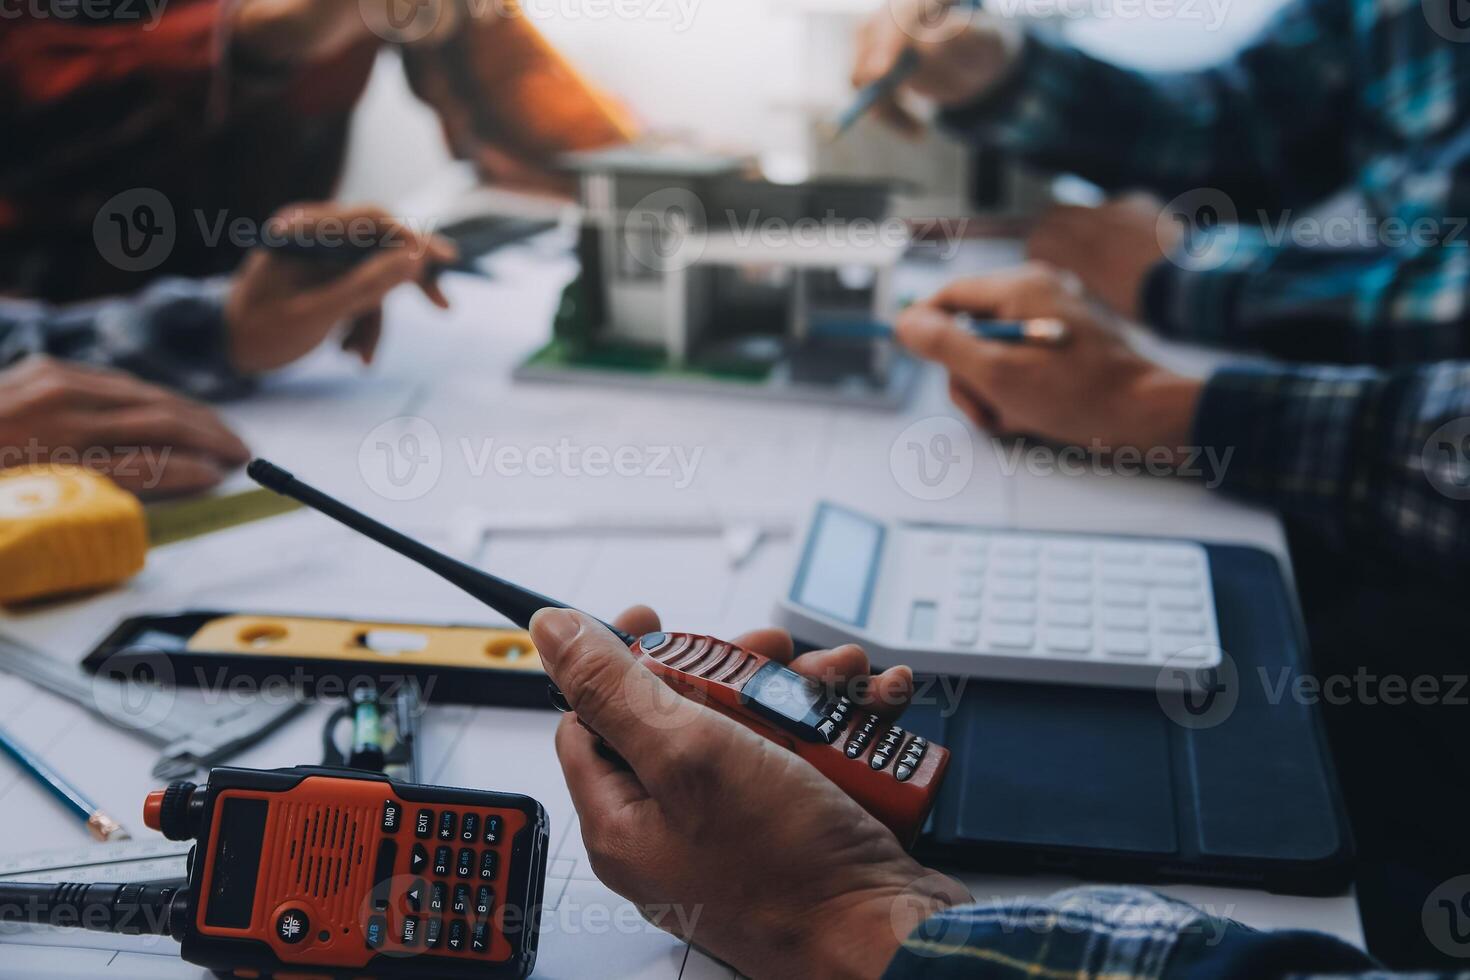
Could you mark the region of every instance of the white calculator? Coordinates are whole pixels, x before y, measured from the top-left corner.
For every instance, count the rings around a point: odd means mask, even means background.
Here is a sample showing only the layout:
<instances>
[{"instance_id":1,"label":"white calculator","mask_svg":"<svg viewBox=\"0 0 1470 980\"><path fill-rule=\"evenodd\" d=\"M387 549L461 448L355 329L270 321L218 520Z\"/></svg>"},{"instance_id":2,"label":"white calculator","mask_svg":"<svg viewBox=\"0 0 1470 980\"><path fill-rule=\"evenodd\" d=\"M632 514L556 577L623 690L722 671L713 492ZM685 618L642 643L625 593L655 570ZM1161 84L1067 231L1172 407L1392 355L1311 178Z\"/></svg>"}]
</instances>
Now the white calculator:
<instances>
[{"instance_id":1,"label":"white calculator","mask_svg":"<svg viewBox=\"0 0 1470 980\"><path fill-rule=\"evenodd\" d=\"M919 672L1029 682L1151 689L1179 683L1181 673L1190 686L1201 686L1222 661L1208 555L1201 544L1180 540L1023 531L915 522L888 523L827 502L819 504L804 538L789 594L777 603L777 621L800 639L827 647L853 641L864 646L875 663L887 666L906 663Z\"/></svg>"}]
</instances>

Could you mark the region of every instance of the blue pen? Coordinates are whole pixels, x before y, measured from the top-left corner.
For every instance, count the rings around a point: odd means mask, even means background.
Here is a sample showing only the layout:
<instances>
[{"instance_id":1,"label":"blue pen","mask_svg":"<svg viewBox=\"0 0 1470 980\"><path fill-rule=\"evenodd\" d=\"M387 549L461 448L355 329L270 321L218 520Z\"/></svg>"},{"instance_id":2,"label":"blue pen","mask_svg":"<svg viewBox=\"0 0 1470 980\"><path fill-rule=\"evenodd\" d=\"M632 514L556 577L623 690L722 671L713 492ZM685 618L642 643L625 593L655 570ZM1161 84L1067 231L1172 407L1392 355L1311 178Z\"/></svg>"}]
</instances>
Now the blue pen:
<instances>
[{"instance_id":1,"label":"blue pen","mask_svg":"<svg viewBox=\"0 0 1470 980\"><path fill-rule=\"evenodd\" d=\"M0 729L0 749L17 762L21 769L47 789L58 800L83 821L94 838L103 842L130 839L130 834L116 821L95 805L79 790L70 784L46 763L31 751L20 744L5 729Z\"/></svg>"},{"instance_id":2,"label":"blue pen","mask_svg":"<svg viewBox=\"0 0 1470 980\"><path fill-rule=\"evenodd\" d=\"M956 314L954 320L956 325L982 339L1005 343L1058 347L1065 345L1070 338L1070 333L1065 323L1058 318L1044 317L1021 320L997 320L978 318L965 314ZM808 332L814 338L847 340L888 339L894 334L892 324L860 318L815 317Z\"/></svg>"},{"instance_id":3,"label":"blue pen","mask_svg":"<svg viewBox=\"0 0 1470 980\"><path fill-rule=\"evenodd\" d=\"M893 65L884 75L861 88L852 103L835 121L833 139L843 135L878 102L896 92L900 85L916 72L920 65L920 58L912 48L905 48Z\"/></svg>"}]
</instances>

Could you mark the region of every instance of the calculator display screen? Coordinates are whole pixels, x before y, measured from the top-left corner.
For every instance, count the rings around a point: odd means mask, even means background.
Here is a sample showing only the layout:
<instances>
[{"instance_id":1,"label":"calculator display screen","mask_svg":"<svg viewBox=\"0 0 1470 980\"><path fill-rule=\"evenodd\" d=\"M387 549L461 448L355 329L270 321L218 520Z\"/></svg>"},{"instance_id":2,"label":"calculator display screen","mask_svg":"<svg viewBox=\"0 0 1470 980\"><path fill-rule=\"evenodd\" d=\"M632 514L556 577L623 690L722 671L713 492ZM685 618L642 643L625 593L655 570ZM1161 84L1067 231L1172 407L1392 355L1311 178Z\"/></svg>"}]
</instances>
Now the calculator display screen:
<instances>
[{"instance_id":1,"label":"calculator display screen","mask_svg":"<svg viewBox=\"0 0 1470 980\"><path fill-rule=\"evenodd\" d=\"M813 526L794 596L796 602L840 621L857 626L865 625L869 597L877 567L884 532L882 525L859 515L830 506L823 506Z\"/></svg>"}]
</instances>

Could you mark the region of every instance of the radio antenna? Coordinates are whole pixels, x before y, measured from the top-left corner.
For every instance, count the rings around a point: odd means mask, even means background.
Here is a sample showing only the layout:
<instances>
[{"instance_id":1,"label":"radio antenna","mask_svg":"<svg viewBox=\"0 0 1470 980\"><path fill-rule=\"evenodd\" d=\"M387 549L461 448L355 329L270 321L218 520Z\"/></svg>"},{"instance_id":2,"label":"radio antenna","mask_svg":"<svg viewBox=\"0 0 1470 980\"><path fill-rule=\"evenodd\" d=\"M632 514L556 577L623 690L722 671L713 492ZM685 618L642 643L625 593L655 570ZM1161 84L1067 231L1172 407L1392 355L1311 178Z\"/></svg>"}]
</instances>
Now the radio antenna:
<instances>
[{"instance_id":1,"label":"radio antenna","mask_svg":"<svg viewBox=\"0 0 1470 980\"><path fill-rule=\"evenodd\" d=\"M247 474L262 486L284 496L294 499L417 563L499 612L521 628L529 628L530 620L538 610L545 608L574 609L568 605L481 571L425 545L369 517L298 479L291 473L263 459L255 459L247 467ZM638 639L604 622L605 626L629 646Z\"/></svg>"}]
</instances>

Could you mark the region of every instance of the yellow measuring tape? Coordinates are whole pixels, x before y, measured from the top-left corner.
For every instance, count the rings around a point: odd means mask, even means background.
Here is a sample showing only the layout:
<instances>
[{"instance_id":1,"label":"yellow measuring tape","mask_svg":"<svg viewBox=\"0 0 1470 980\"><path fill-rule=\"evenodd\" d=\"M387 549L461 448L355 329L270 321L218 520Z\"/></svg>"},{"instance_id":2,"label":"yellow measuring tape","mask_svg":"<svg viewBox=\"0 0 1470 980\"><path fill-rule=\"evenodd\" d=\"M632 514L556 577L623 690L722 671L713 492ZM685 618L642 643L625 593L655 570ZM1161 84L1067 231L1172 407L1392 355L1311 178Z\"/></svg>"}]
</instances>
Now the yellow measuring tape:
<instances>
[{"instance_id":1,"label":"yellow measuring tape","mask_svg":"<svg viewBox=\"0 0 1470 980\"><path fill-rule=\"evenodd\" d=\"M0 470L0 603L14 603L102 588L126 580L143 568L149 544L147 523L140 502L104 476L75 466L37 465Z\"/></svg>"}]
</instances>

